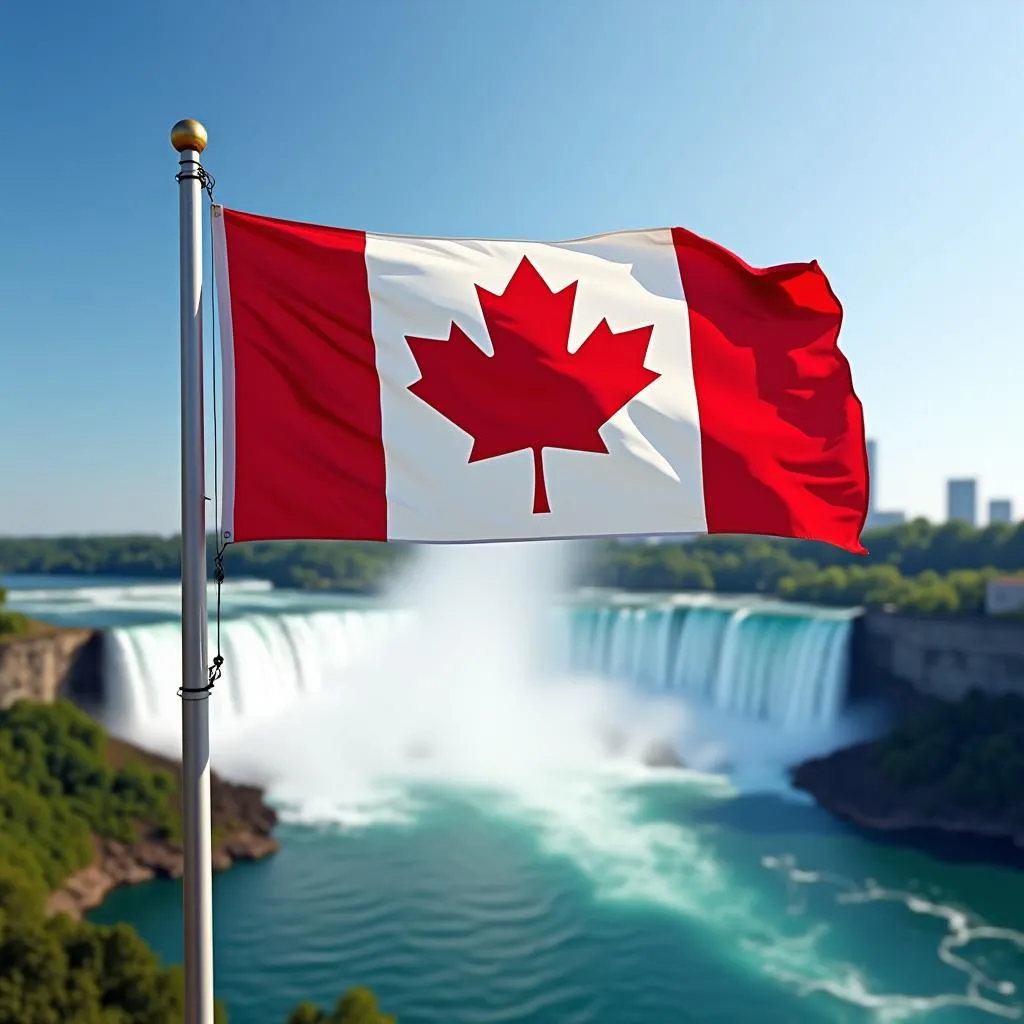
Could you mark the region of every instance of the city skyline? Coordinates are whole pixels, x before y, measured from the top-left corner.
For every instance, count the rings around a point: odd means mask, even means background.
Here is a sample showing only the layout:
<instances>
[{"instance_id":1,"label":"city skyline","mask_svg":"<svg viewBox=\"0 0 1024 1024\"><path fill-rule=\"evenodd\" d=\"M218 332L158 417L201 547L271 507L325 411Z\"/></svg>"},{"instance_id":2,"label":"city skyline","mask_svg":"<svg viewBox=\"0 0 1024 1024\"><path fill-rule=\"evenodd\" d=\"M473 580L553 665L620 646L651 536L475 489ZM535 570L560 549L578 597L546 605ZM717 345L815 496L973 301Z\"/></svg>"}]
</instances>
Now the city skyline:
<instances>
[{"instance_id":1,"label":"city skyline","mask_svg":"<svg viewBox=\"0 0 1024 1024\"><path fill-rule=\"evenodd\" d=\"M950 477L945 480L946 491L945 514L938 522L962 521L976 527L1015 522L1013 499L992 496L984 503L988 513L983 522L979 514L981 503L978 477ZM905 510L879 506L879 489L875 482L879 464L880 443L877 438L867 437L866 442L870 482L869 505L866 528L881 528L897 525L914 517L906 514Z\"/></svg>"},{"instance_id":2,"label":"city skyline","mask_svg":"<svg viewBox=\"0 0 1024 1024\"><path fill-rule=\"evenodd\" d=\"M409 235L563 239L619 229L678 224L718 241L755 266L817 259L845 308L840 344L849 361L870 437L885 440L874 481L879 509L944 520L947 478L969 476L983 482L980 500L1007 499L1024 509L1024 479L1012 439L1024 435L1024 407L1017 397L1024 364L1016 297L1024 274L1024 194L1018 184L1024 137L1007 129L1024 103L1024 80L1016 72L1024 4L802 2L633 5L602 0L496 5L447 0L418 5L342 5L312 0L305 5L268 7L254 18L242 4L219 4L206 13L189 62L202 73L182 75L177 23L162 5L62 8L59 34L44 7L15 4L0 36L0 83L19 100L6 114L20 153L0 170L7 196L0 282L6 343L0 402L17 442L0 446L0 534L176 532L179 520L178 227L170 126L181 117L199 117L210 131L206 160L221 203L271 216ZM97 117L102 123L110 176L93 188ZM208 395L208 488L213 489L212 400Z\"/></svg>"}]
</instances>

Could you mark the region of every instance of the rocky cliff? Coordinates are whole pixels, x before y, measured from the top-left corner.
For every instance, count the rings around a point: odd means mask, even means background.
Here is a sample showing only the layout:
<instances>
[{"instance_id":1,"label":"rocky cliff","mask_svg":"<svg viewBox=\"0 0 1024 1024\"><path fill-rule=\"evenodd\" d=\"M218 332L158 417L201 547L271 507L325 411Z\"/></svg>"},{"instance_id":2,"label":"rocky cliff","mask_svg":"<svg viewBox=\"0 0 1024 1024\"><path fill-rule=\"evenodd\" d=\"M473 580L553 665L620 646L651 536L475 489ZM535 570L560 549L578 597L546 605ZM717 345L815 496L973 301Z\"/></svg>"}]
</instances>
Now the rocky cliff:
<instances>
[{"instance_id":1,"label":"rocky cliff","mask_svg":"<svg viewBox=\"0 0 1024 1024\"><path fill-rule=\"evenodd\" d=\"M918 615L871 610L856 621L851 654L853 695L889 697L895 688L910 687L917 693L950 701L959 701L973 688L992 694L1013 693L1024 696L1024 621L998 617Z\"/></svg>"},{"instance_id":2,"label":"rocky cliff","mask_svg":"<svg viewBox=\"0 0 1024 1024\"><path fill-rule=\"evenodd\" d=\"M0 644L0 708L8 707L20 699L48 702L71 691L77 691L85 697L99 693L102 637L97 631L89 629L57 628L34 624L32 632L25 636L5 637Z\"/></svg>"},{"instance_id":3,"label":"rocky cliff","mask_svg":"<svg viewBox=\"0 0 1024 1024\"><path fill-rule=\"evenodd\" d=\"M1024 774L1024 699L1013 695L991 696L976 690L957 704L935 699L921 699L916 709L879 740L855 745L800 765L791 775L794 786L811 794L824 809L861 827L923 842L967 840L980 852L983 844L1018 863L1024 858L1024 792L1019 783Z\"/></svg>"},{"instance_id":4,"label":"rocky cliff","mask_svg":"<svg viewBox=\"0 0 1024 1024\"><path fill-rule=\"evenodd\" d=\"M925 793L907 793L889 785L872 761L873 744L861 744L800 765L793 774L793 786L809 793L826 810L863 828L883 832L928 832L1004 840L1024 851L1024 824L961 806L935 806L928 801Z\"/></svg>"}]
</instances>

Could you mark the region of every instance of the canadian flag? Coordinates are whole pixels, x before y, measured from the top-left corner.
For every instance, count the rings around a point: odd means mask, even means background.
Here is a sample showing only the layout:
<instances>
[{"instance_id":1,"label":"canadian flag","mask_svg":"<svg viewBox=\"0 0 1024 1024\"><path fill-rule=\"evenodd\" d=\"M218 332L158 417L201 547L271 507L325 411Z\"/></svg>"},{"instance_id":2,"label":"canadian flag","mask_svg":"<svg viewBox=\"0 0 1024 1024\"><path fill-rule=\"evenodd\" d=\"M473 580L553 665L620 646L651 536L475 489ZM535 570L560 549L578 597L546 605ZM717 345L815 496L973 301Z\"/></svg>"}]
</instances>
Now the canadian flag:
<instances>
[{"instance_id":1,"label":"canadian flag","mask_svg":"<svg viewBox=\"0 0 1024 1024\"><path fill-rule=\"evenodd\" d=\"M452 542L656 534L740 533L819 539L856 552L867 509L867 466L862 413L847 361L836 346L843 310L816 262L754 269L725 249L681 228L627 231L559 243L399 237L273 219L214 207L214 246L224 364L224 540L341 539Z\"/></svg>"}]
</instances>

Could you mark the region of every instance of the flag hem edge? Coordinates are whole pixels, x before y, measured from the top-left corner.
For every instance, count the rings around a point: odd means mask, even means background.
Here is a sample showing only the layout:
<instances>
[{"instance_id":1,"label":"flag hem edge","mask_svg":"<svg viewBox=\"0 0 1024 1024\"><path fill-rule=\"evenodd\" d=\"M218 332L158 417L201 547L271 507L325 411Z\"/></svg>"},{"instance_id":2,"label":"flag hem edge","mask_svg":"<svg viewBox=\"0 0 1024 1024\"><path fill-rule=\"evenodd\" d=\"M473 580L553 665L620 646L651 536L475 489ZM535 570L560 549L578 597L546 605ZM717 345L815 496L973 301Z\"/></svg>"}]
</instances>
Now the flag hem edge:
<instances>
[{"instance_id":1,"label":"flag hem edge","mask_svg":"<svg viewBox=\"0 0 1024 1024\"><path fill-rule=\"evenodd\" d=\"M221 338L221 362L222 366L221 387L222 421L222 498L221 521L215 526L219 530L218 545L234 542L235 462L236 449L235 426L235 377L233 324L231 310L231 295L226 233L226 212L223 206L210 211L213 222L213 267L217 296L217 309ZM215 436L214 445L219 440Z\"/></svg>"}]
</instances>

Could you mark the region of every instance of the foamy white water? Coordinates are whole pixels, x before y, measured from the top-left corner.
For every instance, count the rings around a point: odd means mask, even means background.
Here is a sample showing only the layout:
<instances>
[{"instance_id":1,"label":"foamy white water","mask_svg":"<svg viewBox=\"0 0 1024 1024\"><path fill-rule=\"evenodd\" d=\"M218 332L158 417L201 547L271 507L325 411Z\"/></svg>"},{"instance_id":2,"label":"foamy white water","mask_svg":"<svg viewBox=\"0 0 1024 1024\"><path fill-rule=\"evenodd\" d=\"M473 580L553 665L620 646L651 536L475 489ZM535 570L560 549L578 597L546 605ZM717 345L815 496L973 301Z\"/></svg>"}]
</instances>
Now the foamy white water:
<instances>
[{"instance_id":1,"label":"foamy white water","mask_svg":"<svg viewBox=\"0 0 1024 1024\"><path fill-rule=\"evenodd\" d=\"M347 786L363 788L375 780L425 780L513 788L542 785L549 776L588 769L607 759L611 734L622 733L621 757L638 757L644 746L679 734L685 715L679 702L651 698L608 680L566 672L559 658L561 621L551 615L564 558L555 545L428 548L396 596L406 610L372 616L353 612L344 622L347 636L357 621L375 621L380 625L362 633L335 685L322 686L263 727L254 720L225 742L223 764L244 775L258 773L276 785L322 798Z\"/></svg>"},{"instance_id":2,"label":"foamy white water","mask_svg":"<svg viewBox=\"0 0 1024 1024\"><path fill-rule=\"evenodd\" d=\"M672 744L693 769L727 774L742 787L784 786L784 767L851 737L857 725L844 717L851 612L789 606L770 601L706 596L572 598L561 590L570 550L566 544L429 547L384 606L270 614L272 595L249 586L227 596L228 601L266 599L267 612L228 617L220 631L224 670L210 705L216 768L270 784L295 802L301 793L321 807L327 799L395 778L516 786L559 772L638 762L653 743ZM115 732L172 755L178 750L180 641L176 622L114 630L108 648L106 721Z\"/></svg>"},{"instance_id":3,"label":"foamy white water","mask_svg":"<svg viewBox=\"0 0 1024 1024\"><path fill-rule=\"evenodd\" d=\"M692 768L727 773L743 785L779 785L786 763L836 745L851 734L843 715L851 613L792 607L776 602L692 596L571 601L560 588L568 557L566 544L425 548L418 563L383 607L340 609L301 614L251 614L225 620L221 631L224 672L210 705L216 767L323 799L322 788L365 787L373 780L424 779L514 785L549 774L604 765L613 753L623 763L636 762L653 743L673 744ZM108 723L115 732L168 753L179 748L180 637L176 622L114 630L107 648Z\"/></svg>"}]
</instances>

